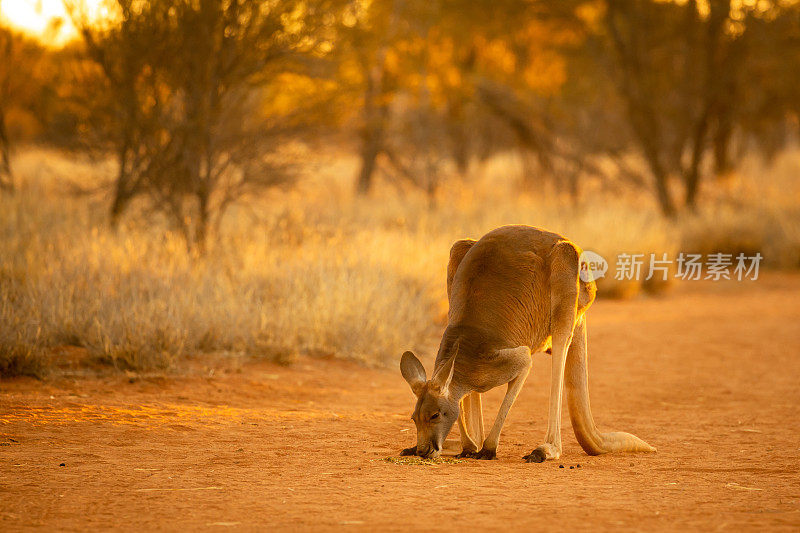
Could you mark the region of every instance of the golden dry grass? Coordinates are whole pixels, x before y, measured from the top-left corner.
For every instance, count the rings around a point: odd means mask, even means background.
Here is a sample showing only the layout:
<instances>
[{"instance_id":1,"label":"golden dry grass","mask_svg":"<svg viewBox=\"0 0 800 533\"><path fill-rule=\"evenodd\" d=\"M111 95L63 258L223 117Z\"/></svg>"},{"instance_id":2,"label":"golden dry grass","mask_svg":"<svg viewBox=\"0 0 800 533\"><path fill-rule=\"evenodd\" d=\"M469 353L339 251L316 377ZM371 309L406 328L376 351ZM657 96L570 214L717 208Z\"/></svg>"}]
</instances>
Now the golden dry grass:
<instances>
[{"instance_id":1,"label":"golden dry grass","mask_svg":"<svg viewBox=\"0 0 800 533\"><path fill-rule=\"evenodd\" d=\"M701 212L669 224L658 216L650 199L634 201L596 194L578 205L556 198L546 201L518 193L487 170L482 180L447 185L434 208L416 192L400 196L391 190L380 190L368 199L353 197L349 191L354 168L352 159L335 159L290 191L277 193L230 212L216 245L202 258L187 255L183 242L156 219L131 216L115 231L105 221L106 199L100 195L68 195L66 183L79 177L83 185L95 184L110 175L111 165L70 160L34 149L16 160L23 187L17 194L0 198L0 374L40 374L48 369L53 348L63 345L83 346L97 360L121 369L169 370L180 358L206 352L223 352L288 361L297 354L328 355L385 365L405 349L431 349L446 315L445 270L450 245L458 238L477 237L496 226L511 223L534 224L563 234L610 259L620 252L654 253L686 251L761 251L770 267L800 267L800 198L792 175L800 166L800 155L790 155L766 192L747 177L739 177L739 185L709 199ZM639 282L615 282L613 274L600 282L601 295L633 296L644 287Z\"/></svg>"}]
</instances>

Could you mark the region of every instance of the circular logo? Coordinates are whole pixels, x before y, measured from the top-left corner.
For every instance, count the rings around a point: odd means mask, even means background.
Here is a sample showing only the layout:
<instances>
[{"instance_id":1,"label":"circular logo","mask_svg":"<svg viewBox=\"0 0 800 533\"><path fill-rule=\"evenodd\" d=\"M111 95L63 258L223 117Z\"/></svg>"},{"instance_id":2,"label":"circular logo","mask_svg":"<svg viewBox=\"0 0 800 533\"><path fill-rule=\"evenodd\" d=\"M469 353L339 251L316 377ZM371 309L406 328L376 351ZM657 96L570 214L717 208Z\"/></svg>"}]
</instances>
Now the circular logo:
<instances>
[{"instance_id":1,"label":"circular logo","mask_svg":"<svg viewBox=\"0 0 800 533\"><path fill-rule=\"evenodd\" d=\"M588 283L601 278L605 275L608 270L608 262L600 255L594 252L586 250L579 256L579 264L580 266L579 275L582 281Z\"/></svg>"}]
</instances>

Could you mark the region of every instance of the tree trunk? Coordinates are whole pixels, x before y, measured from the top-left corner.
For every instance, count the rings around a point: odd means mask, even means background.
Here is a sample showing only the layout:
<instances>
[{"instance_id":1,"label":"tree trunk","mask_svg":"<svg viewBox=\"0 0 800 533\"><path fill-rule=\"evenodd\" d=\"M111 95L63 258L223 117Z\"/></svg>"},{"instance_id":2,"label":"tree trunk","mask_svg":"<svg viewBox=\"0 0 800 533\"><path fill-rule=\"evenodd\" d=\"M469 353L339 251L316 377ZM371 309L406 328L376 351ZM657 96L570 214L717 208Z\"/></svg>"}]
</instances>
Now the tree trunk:
<instances>
[{"instance_id":1,"label":"tree trunk","mask_svg":"<svg viewBox=\"0 0 800 533\"><path fill-rule=\"evenodd\" d=\"M452 146L452 153L458 171L461 176L466 176L469 165L469 145L468 136L465 125L464 108L464 103L459 97L456 101L451 103L448 108L448 118L447 125Z\"/></svg>"},{"instance_id":2,"label":"tree trunk","mask_svg":"<svg viewBox=\"0 0 800 533\"><path fill-rule=\"evenodd\" d=\"M361 195L367 194L371 189L378 156L382 150L385 122L388 112L388 107L383 96L383 85L385 48L376 55L375 62L369 70L367 77L367 84L364 97L364 113L365 121L362 133L363 144L361 154L362 164L357 183L356 192Z\"/></svg>"},{"instance_id":3,"label":"tree trunk","mask_svg":"<svg viewBox=\"0 0 800 533\"><path fill-rule=\"evenodd\" d=\"M114 189L114 194L109 214L110 224L112 228L116 227L122 214L126 208L131 198L132 193L129 189L129 185L130 177L127 171L127 148L121 150L118 155L119 161L119 170Z\"/></svg>"},{"instance_id":4,"label":"tree trunk","mask_svg":"<svg viewBox=\"0 0 800 533\"><path fill-rule=\"evenodd\" d=\"M9 86L11 73L4 68L4 73L0 90L0 190L14 191L14 182L10 159L10 139L8 133L6 121L6 109L9 92ZM0 36L3 45L2 56L2 62L10 63L13 53L13 39L11 33L4 30Z\"/></svg>"},{"instance_id":5,"label":"tree trunk","mask_svg":"<svg viewBox=\"0 0 800 533\"><path fill-rule=\"evenodd\" d=\"M568 172L567 177L569 193L572 205L576 207L580 204L580 185L579 183L580 177L584 170L583 165L580 161L573 165L569 165L567 172Z\"/></svg>"},{"instance_id":6,"label":"tree trunk","mask_svg":"<svg viewBox=\"0 0 800 533\"><path fill-rule=\"evenodd\" d=\"M372 187L374 174L377 166L377 158L383 149L384 125L385 109L375 109L368 111L368 114L373 115L366 124L362 133L361 167L357 182L356 192L361 195L367 195Z\"/></svg>"},{"instance_id":7,"label":"tree trunk","mask_svg":"<svg viewBox=\"0 0 800 533\"><path fill-rule=\"evenodd\" d=\"M676 215L677 211L669 189L668 174L662 165L659 158L657 149L647 139L639 137L644 147L644 153L654 179L657 197L662 214L668 218L672 218Z\"/></svg>"},{"instance_id":8,"label":"tree trunk","mask_svg":"<svg viewBox=\"0 0 800 533\"><path fill-rule=\"evenodd\" d=\"M700 180L700 166L705 149L707 132L709 125L709 113L707 109L698 120L692 141L692 154L690 164L686 171L684 178L685 186L685 206L691 210L695 210L697 194Z\"/></svg>"},{"instance_id":9,"label":"tree trunk","mask_svg":"<svg viewBox=\"0 0 800 533\"><path fill-rule=\"evenodd\" d=\"M357 193L361 195L367 195L371 188L373 175L376 168L377 157L380 152L380 143L379 138L381 134L378 132L370 131L363 134L363 146L361 156L362 161L357 183Z\"/></svg>"},{"instance_id":10,"label":"tree trunk","mask_svg":"<svg viewBox=\"0 0 800 533\"><path fill-rule=\"evenodd\" d=\"M132 185L133 173L138 170L130 167L136 166L134 161L129 160L133 152L132 148L133 142L132 133L139 125L136 120L137 114L136 107L137 103L136 96L133 86L133 82L129 81L122 87L126 94L123 126L121 143L117 148L117 156L119 168L114 190L114 195L109 215L111 228L118 226L119 219L136 193Z\"/></svg>"},{"instance_id":11,"label":"tree trunk","mask_svg":"<svg viewBox=\"0 0 800 533\"><path fill-rule=\"evenodd\" d=\"M14 191L14 182L10 159L10 144L5 119L5 112L0 102L0 189L10 191Z\"/></svg>"},{"instance_id":12,"label":"tree trunk","mask_svg":"<svg viewBox=\"0 0 800 533\"><path fill-rule=\"evenodd\" d=\"M198 192L198 218L195 229L195 245L200 255L205 255L207 248L208 235L209 215L209 200L207 191L203 190Z\"/></svg>"},{"instance_id":13,"label":"tree trunk","mask_svg":"<svg viewBox=\"0 0 800 533\"><path fill-rule=\"evenodd\" d=\"M665 174L657 175L654 173L656 184L657 196L662 213L666 218L674 218L676 214L676 208L669 190L667 178Z\"/></svg>"},{"instance_id":14,"label":"tree trunk","mask_svg":"<svg viewBox=\"0 0 800 533\"><path fill-rule=\"evenodd\" d=\"M714 170L717 180L724 180L728 177L733 169L733 162L731 161L730 150L731 141L733 133L733 129L729 113L719 114L717 119L718 123L713 140Z\"/></svg>"},{"instance_id":15,"label":"tree trunk","mask_svg":"<svg viewBox=\"0 0 800 533\"><path fill-rule=\"evenodd\" d=\"M622 77L619 88L627 109L628 117L636 140L639 144L653 176L656 194L662 214L670 219L676 215L676 207L669 191L668 174L661 157L662 128L658 121L652 97L642 81L644 60L639 55L639 50L634 43L627 43L623 37L623 33L618 24L617 18L620 13L620 6L612 1L606 14L606 22L622 73Z\"/></svg>"}]
</instances>

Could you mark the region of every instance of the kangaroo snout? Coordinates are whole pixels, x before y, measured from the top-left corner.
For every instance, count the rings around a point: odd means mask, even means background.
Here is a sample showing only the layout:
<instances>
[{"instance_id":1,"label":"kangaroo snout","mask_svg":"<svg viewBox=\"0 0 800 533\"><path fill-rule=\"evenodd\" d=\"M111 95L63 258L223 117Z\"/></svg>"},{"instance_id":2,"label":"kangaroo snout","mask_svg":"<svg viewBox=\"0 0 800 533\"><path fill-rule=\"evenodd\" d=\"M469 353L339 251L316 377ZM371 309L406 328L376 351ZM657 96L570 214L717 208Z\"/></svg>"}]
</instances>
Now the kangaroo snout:
<instances>
[{"instance_id":1,"label":"kangaroo snout","mask_svg":"<svg viewBox=\"0 0 800 533\"><path fill-rule=\"evenodd\" d=\"M439 457L441 449L435 442L426 447L417 447L417 455L420 457L430 459Z\"/></svg>"}]
</instances>

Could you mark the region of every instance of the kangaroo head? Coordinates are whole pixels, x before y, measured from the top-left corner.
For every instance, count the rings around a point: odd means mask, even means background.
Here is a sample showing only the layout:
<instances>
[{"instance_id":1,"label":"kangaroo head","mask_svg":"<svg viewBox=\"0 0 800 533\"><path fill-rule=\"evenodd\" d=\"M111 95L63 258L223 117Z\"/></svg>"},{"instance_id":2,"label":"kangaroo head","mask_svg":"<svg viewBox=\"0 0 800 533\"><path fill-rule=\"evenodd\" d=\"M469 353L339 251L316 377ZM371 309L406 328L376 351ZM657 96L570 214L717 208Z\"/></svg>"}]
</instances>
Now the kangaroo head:
<instances>
[{"instance_id":1,"label":"kangaroo head","mask_svg":"<svg viewBox=\"0 0 800 533\"><path fill-rule=\"evenodd\" d=\"M455 354L448 359L435 373L431 380L427 381L424 366L412 352L408 351L403 354L400 365L402 375L418 398L412 418L417 428L417 442L416 455L423 457L437 457L441 452L445 439L459 415L459 399L453 397L450 393L450 386L454 371Z\"/></svg>"}]
</instances>

